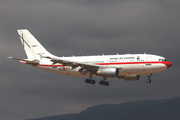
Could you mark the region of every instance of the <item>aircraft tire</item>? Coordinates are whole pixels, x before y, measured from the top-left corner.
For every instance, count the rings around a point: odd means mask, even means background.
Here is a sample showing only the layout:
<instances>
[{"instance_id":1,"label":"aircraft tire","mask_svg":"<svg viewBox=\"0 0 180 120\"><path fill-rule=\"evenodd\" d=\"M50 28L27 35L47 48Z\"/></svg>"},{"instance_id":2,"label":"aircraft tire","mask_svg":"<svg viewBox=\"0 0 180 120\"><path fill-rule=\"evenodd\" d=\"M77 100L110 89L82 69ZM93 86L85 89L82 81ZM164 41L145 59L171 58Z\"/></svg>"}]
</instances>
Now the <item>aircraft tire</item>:
<instances>
[{"instance_id":1,"label":"aircraft tire","mask_svg":"<svg viewBox=\"0 0 180 120\"><path fill-rule=\"evenodd\" d=\"M97 82L95 80L91 80L90 82L91 84L95 84Z\"/></svg>"},{"instance_id":2,"label":"aircraft tire","mask_svg":"<svg viewBox=\"0 0 180 120\"><path fill-rule=\"evenodd\" d=\"M87 83L91 83L91 80L90 79L86 79L85 82Z\"/></svg>"},{"instance_id":3,"label":"aircraft tire","mask_svg":"<svg viewBox=\"0 0 180 120\"><path fill-rule=\"evenodd\" d=\"M99 83L100 85L104 85L104 81L100 81Z\"/></svg>"},{"instance_id":4,"label":"aircraft tire","mask_svg":"<svg viewBox=\"0 0 180 120\"><path fill-rule=\"evenodd\" d=\"M109 86L109 82L104 82L105 87L106 86Z\"/></svg>"},{"instance_id":5,"label":"aircraft tire","mask_svg":"<svg viewBox=\"0 0 180 120\"><path fill-rule=\"evenodd\" d=\"M147 81L147 83L151 83L151 79L147 79L146 83Z\"/></svg>"}]
</instances>

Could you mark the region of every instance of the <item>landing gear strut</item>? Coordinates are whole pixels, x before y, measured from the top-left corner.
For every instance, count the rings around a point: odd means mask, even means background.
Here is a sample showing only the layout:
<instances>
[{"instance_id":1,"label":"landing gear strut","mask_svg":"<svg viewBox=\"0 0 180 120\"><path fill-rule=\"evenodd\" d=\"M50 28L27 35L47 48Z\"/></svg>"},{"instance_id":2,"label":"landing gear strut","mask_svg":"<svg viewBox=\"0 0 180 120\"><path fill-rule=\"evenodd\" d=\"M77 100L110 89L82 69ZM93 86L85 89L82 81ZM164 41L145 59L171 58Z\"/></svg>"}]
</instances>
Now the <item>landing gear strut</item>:
<instances>
[{"instance_id":1,"label":"landing gear strut","mask_svg":"<svg viewBox=\"0 0 180 120\"><path fill-rule=\"evenodd\" d=\"M95 84L96 82L97 81L93 80L92 81L93 71L90 71L89 75L89 79L86 79L85 81L86 83Z\"/></svg>"},{"instance_id":2,"label":"landing gear strut","mask_svg":"<svg viewBox=\"0 0 180 120\"><path fill-rule=\"evenodd\" d=\"M151 83L151 79L149 78L153 75L152 74L148 74L148 79L146 81L147 83Z\"/></svg>"},{"instance_id":3,"label":"landing gear strut","mask_svg":"<svg viewBox=\"0 0 180 120\"><path fill-rule=\"evenodd\" d=\"M101 85L109 86L109 82L105 81L106 79L105 77L103 80L98 83Z\"/></svg>"}]
</instances>

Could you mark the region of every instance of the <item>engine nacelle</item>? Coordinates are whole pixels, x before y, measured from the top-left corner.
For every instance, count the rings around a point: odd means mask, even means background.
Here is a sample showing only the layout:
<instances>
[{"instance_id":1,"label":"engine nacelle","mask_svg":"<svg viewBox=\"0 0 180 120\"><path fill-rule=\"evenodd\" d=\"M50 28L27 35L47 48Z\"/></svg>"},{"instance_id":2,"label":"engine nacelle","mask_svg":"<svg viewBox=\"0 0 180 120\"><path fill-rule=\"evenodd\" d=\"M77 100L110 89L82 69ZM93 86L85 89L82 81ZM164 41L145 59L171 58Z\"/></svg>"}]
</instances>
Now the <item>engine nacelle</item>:
<instances>
[{"instance_id":1,"label":"engine nacelle","mask_svg":"<svg viewBox=\"0 0 180 120\"><path fill-rule=\"evenodd\" d=\"M98 75L102 76L106 78L115 78L119 76L119 69L115 68L99 68L96 73Z\"/></svg>"},{"instance_id":2,"label":"engine nacelle","mask_svg":"<svg viewBox=\"0 0 180 120\"><path fill-rule=\"evenodd\" d=\"M138 81L140 77L140 75L129 75L127 76L121 76L117 77L120 79L124 79L126 81Z\"/></svg>"}]
</instances>

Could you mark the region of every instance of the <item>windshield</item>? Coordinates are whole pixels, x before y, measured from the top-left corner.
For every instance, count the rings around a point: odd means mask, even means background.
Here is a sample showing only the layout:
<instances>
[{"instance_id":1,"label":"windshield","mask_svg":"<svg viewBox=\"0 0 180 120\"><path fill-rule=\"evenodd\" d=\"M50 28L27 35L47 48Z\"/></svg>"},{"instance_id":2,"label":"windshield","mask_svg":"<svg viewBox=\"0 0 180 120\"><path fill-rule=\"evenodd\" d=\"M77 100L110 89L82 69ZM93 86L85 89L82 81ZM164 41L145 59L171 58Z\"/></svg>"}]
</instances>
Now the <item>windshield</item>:
<instances>
[{"instance_id":1,"label":"windshield","mask_svg":"<svg viewBox=\"0 0 180 120\"><path fill-rule=\"evenodd\" d=\"M168 61L165 59L159 59L159 61Z\"/></svg>"}]
</instances>

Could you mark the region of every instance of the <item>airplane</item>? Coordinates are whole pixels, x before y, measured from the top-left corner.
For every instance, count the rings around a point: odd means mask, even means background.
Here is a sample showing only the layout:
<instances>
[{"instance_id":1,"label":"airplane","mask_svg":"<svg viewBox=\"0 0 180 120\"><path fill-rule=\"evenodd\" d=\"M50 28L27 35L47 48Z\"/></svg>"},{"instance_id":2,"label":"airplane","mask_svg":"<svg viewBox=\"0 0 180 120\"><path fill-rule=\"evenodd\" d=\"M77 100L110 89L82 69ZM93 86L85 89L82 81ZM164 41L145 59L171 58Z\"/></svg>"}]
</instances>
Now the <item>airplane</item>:
<instances>
[{"instance_id":1,"label":"airplane","mask_svg":"<svg viewBox=\"0 0 180 120\"><path fill-rule=\"evenodd\" d=\"M171 67L172 63L168 61L163 57L157 55L147 54L146 53L142 54L128 54L118 55L120 54L114 55L104 55L84 56L80 56L64 57L59 57L52 54L47 51L37 40L27 29L21 29L16 31L18 32L18 33L26 54L27 55L27 59L21 59L12 57L8 57L8 58L16 60L23 64L38 68L46 71L60 74L64 75L84 77L90 77L84 81L90 84L94 84L97 82L91 78L95 76L99 76L103 77L103 80L99 81L100 86L101 85L108 86L109 82L105 79L110 78L116 78L123 79L126 81L138 81L141 75L146 75L149 77L146 81L147 83L151 83L151 81L150 77L155 73L163 71Z\"/></svg>"}]
</instances>

